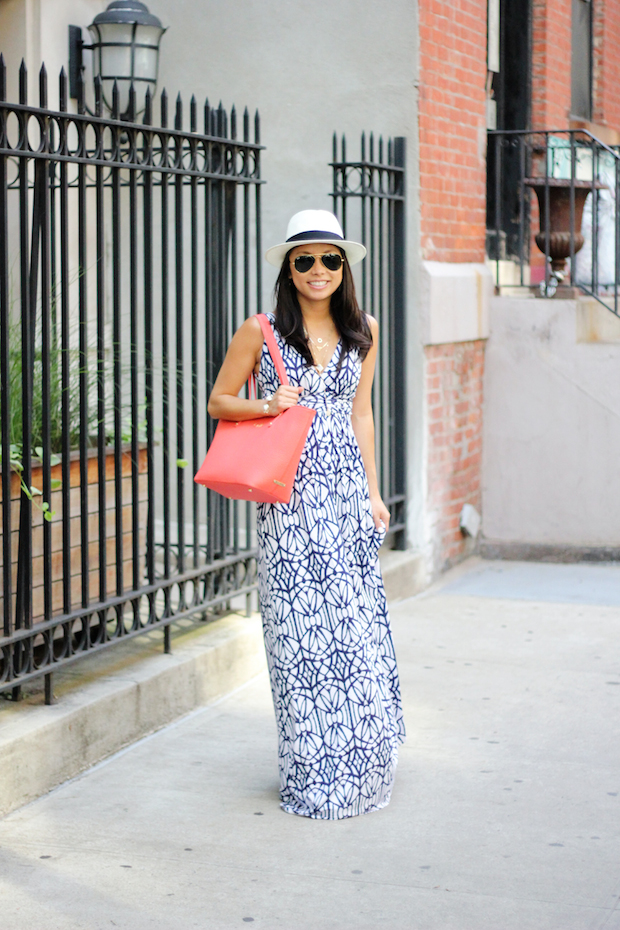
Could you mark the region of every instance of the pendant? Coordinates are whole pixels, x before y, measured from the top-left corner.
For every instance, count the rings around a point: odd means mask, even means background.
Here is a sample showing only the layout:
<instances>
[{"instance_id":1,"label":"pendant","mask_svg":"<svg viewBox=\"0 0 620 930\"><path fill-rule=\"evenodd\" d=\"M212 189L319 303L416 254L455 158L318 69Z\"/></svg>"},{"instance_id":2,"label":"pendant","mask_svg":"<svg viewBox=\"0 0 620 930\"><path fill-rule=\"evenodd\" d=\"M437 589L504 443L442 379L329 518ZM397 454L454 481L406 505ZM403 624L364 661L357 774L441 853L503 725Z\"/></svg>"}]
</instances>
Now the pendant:
<instances>
[{"instance_id":1,"label":"pendant","mask_svg":"<svg viewBox=\"0 0 620 930\"><path fill-rule=\"evenodd\" d=\"M322 344L323 340L322 338L318 338L317 341L319 345Z\"/></svg>"},{"instance_id":2,"label":"pendant","mask_svg":"<svg viewBox=\"0 0 620 930\"><path fill-rule=\"evenodd\" d=\"M321 364L317 364L319 365L316 365L316 369L319 374L323 371L323 367Z\"/></svg>"}]
</instances>

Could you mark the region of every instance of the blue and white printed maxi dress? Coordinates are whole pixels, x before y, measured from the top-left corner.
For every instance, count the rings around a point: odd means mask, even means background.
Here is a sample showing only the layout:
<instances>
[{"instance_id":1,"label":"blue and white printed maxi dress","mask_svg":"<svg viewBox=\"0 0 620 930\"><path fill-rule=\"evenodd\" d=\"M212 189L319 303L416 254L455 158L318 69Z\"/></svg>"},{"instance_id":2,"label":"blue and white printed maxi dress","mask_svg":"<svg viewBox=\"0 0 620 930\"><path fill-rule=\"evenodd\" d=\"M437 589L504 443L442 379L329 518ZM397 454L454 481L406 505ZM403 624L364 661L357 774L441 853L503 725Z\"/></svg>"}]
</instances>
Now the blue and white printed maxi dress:
<instances>
[{"instance_id":1,"label":"blue and white printed maxi dress","mask_svg":"<svg viewBox=\"0 0 620 930\"><path fill-rule=\"evenodd\" d=\"M377 551L384 535L373 524L366 474L351 423L352 404L362 369L357 352L348 353L337 370L340 345L322 375L307 367L301 355L276 333L290 382L305 389L299 403L317 409L303 453L289 504L258 504L259 586L263 628L279 737L279 765L283 810L317 819L338 819L378 810L389 803L397 761L397 748L405 737L397 669ZM263 394L273 393L280 384L269 351L264 343L258 379Z\"/></svg>"}]
</instances>

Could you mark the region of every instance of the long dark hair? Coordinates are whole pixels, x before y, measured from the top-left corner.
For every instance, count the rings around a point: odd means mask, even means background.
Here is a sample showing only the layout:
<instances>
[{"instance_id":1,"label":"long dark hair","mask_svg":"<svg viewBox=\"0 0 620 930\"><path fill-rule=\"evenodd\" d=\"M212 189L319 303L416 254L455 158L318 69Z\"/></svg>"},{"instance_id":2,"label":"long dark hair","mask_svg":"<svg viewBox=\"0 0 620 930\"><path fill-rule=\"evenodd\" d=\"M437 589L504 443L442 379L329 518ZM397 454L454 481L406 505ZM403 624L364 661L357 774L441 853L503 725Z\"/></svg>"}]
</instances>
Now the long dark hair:
<instances>
[{"instance_id":1,"label":"long dark hair","mask_svg":"<svg viewBox=\"0 0 620 930\"><path fill-rule=\"evenodd\" d=\"M341 341L341 351L338 361L338 369L348 352L357 350L361 359L365 358L373 343L369 325L365 314L361 311L356 298L353 278L346 254L341 250L343 257L343 278L341 284L331 297L330 312ZM284 260L274 288L275 306L275 324L283 339L301 354L308 366L314 366L314 361L304 330L303 318L296 290L290 277L289 260L292 248Z\"/></svg>"}]
</instances>

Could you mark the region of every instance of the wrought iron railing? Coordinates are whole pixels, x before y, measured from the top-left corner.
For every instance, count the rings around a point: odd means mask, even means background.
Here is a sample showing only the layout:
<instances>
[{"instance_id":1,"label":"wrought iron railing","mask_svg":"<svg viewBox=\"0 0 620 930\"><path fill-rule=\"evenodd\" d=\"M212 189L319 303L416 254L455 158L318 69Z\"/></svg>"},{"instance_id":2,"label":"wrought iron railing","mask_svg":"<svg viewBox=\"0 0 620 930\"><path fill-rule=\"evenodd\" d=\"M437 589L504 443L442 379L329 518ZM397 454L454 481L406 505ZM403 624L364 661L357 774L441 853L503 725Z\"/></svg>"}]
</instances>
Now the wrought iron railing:
<instances>
[{"instance_id":1,"label":"wrought iron railing","mask_svg":"<svg viewBox=\"0 0 620 930\"><path fill-rule=\"evenodd\" d=\"M144 121L120 120L117 101L111 116L104 115L100 87L96 88L95 116L86 114L82 83L77 113L68 112L66 74L60 73L58 111L48 108L46 69L41 69L39 106L28 105L26 68L19 72L19 104L6 102L6 68L0 59L0 349L2 624L0 640L0 690L18 698L22 684L45 674L46 700L52 700L52 672L86 655L157 628L163 629L165 650L170 649L170 623L188 617L204 617L256 589L252 505L228 501L197 486L192 481L215 428L207 415L207 397L233 329L260 307L261 282L259 117L255 117L252 141L247 109L237 138L237 116L205 104L199 132L197 103L192 97L187 130L179 97L169 126L167 94L161 94L159 124L154 125L153 102L147 97Z\"/></svg>"},{"instance_id":2,"label":"wrought iron railing","mask_svg":"<svg viewBox=\"0 0 620 930\"><path fill-rule=\"evenodd\" d=\"M520 287L536 288L542 296L562 295L568 286L594 298L620 316L618 296L620 272L620 154L616 148L605 145L586 130L498 131L488 132L487 166L487 253L495 263L497 288Z\"/></svg>"},{"instance_id":3,"label":"wrought iron railing","mask_svg":"<svg viewBox=\"0 0 620 930\"><path fill-rule=\"evenodd\" d=\"M406 459L405 362L406 340L405 325L406 303L405 276L405 174L406 140L400 136L386 141L362 134L360 159L347 159L346 138L342 137L339 148L336 134L333 139L333 209L341 220L345 234L357 238L367 246L368 256L359 268L358 288L361 308L378 319L380 330L380 345L373 391L373 405L376 424L376 454L380 489L385 503L391 511L390 540L394 548L406 548Z\"/></svg>"}]
</instances>

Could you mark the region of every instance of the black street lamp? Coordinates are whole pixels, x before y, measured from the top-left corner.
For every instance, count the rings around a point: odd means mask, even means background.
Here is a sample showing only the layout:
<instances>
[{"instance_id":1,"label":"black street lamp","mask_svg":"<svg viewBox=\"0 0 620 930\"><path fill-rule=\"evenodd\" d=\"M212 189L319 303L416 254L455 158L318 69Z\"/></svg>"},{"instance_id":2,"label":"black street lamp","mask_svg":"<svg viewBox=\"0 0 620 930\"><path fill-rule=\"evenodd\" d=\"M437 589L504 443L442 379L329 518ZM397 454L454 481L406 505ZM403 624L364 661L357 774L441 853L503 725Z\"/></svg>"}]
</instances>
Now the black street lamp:
<instances>
[{"instance_id":1,"label":"black street lamp","mask_svg":"<svg viewBox=\"0 0 620 930\"><path fill-rule=\"evenodd\" d=\"M146 5L138 0L113 0L104 12L97 15L88 29L92 37L92 45L85 45L82 40L80 27L69 26L69 64L71 97L77 97L79 76L83 69L82 52L84 48L93 50L93 77L101 79L103 103L112 112L114 82L118 86L120 116L128 116L130 87L134 87L136 99L136 115L144 110L147 87L154 94L158 72L159 44L165 29L158 17L150 13Z\"/></svg>"}]
</instances>

